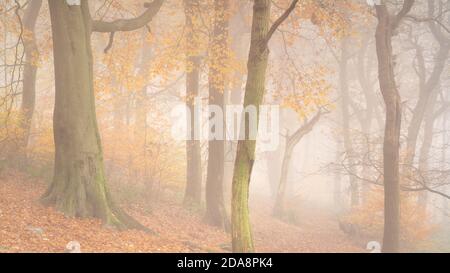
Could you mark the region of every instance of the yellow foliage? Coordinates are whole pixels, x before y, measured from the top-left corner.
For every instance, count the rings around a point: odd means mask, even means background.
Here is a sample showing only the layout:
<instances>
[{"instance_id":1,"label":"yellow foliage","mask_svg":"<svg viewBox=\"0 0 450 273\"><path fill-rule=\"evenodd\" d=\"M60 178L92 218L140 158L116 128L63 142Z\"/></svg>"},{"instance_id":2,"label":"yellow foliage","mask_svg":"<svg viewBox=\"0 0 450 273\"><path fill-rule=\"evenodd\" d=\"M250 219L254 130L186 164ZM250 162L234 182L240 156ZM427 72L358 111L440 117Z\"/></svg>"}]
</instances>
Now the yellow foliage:
<instances>
[{"instance_id":1,"label":"yellow foliage","mask_svg":"<svg viewBox=\"0 0 450 273\"><path fill-rule=\"evenodd\" d=\"M409 193L401 193L400 239L403 241L412 244L416 243L427 238L433 229L429 217L423 209L421 209L417 203L416 196ZM353 209L349 215L345 217L345 220L360 227L365 234L381 237L383 232L384 214L384 196L383 189L380 187L371 189L367 196L367 200L361 205Z\"/></svg>"}]
</instances>

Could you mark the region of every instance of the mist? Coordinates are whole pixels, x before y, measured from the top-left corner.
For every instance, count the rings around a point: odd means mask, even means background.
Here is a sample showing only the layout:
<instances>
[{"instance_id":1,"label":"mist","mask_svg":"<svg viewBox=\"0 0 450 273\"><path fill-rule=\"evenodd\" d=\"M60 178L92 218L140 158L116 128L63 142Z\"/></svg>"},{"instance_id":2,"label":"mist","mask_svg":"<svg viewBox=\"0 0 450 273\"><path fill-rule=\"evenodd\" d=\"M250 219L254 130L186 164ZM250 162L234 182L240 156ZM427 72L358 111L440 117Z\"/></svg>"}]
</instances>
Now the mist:
<instances>
[{"instance_id":1,"label":"mist","mask_svg":"<svg viewBox=\"0 0 450 273\"><path fill-rule=\"evenodd\" d=\"M400 1L327 0L323 1L284 0L155 0L151 2L106 0L80 1L0 0L0 234L0 253L57 252L284 253L371 253L450 252L450 210L450 0ZM206 262L197 267L214 266Z\"/></svg>"}]
</instances>

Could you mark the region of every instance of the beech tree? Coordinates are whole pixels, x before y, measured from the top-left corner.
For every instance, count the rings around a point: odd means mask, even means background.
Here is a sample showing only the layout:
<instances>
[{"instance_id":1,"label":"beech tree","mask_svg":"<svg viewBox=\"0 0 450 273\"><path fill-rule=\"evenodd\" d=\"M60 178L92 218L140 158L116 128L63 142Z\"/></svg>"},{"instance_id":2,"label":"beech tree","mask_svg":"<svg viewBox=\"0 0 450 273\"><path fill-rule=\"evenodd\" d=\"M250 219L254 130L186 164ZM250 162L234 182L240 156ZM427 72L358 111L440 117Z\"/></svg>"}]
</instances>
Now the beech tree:
<instances>
[{"instance_id":1,"label":"beech tree","mask_svg":"<svg viewBox=\"0 0 450 273\"><path fill-rule=\"evenodd\" d=\"M142 27L151 21L161 8L164 0L156 0L146 6L146 11L140 16L130 19L122 19L110 22L95 20L91 18L88 1L56 1L48 0L49 5L53 38L54 61L55 71L55 91L56 95L54 113L55 162L53 179L47 191L41 199L45 204L54 205L68 216L100 218L104 223L121 229L128 228L147 229L129 216L114 203L112 199L106 183L101 142L98 129L96 117L93 83L93 64L91 44L91 36L93 32L113 33L120 31L131 31Z\"/></svg>"},{"instance_id":2,"label":"beech tree","mask_svg":"<svg viewBox=\"0 0 450 273\"><path fill-rule=\"evenodd\" d=\"M297 4L299 0L293 0L288 9L269 28L271 0L254 0L253 13L250 50L247 67L248 71L244 100L244 108L250 105L257 108L257 115L256 122L259 122L259 106L261 105L265 91L265 84L269 53L268 44L272 36L279 26L286 20ZM245 126L241 126L245 133L245 140L239 140L238 145L233 178L232 193L232 246L233 252L253 252L254 250L249 214L248 203L250 180L255 159L256 140L249 140L250 119L247 115L243 115L241 122Z\"/></svg>"}]
</instances>

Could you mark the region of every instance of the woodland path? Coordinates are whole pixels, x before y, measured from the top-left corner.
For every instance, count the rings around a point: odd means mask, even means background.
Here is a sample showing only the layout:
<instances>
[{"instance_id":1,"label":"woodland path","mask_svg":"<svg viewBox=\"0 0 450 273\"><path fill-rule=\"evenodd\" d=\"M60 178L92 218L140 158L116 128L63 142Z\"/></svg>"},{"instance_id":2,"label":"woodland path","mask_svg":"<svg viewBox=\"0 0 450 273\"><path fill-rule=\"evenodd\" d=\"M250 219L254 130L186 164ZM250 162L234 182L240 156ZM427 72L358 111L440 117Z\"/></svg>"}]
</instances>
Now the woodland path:
<instances>
[{"instance_id":1,"label":"woodland path","mask_svg":"<svg viewBox=\"0 0 450 273\"><path fill-rule=\"evenodd\" d=\"M154 209L152 213L146 213L138 207L127 210L135 217L145 225L158 233L158 235L147 234L139 231L117 231L103 226L99 221L91 219L75 219L66 217L52 208L42 206L37 200L45 189L44 183L26 177L18 173L4 172L0 177L0 252L63 252L66 244L70 241L80 241L82 252L228 252L230 247L228 234L217 229L205 225L198 213L190 212L178 205L167 202L163 202ZM254 235L257 252L365 252L363 246L358 246L339 229L336 220L325 213L309 210L302 215L302 223L299 227L279 221L269 216L267 208L253 208L252 213L252 219L255 228Z\"/></svg>"}]
</instances>

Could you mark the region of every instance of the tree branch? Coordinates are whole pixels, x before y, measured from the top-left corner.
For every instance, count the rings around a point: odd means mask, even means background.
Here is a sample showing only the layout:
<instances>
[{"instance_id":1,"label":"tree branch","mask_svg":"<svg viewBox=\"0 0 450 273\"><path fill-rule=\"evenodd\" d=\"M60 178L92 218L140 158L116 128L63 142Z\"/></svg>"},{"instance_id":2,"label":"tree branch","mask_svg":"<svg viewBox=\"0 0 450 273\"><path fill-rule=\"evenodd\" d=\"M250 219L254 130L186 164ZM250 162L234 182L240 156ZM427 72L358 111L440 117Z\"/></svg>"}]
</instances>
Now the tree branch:
<instances>
[{"instance_id":1,"label":"tree branch","mask_svg":"<svg viewBox=\"0 0 450 273\"><path fill-rule=\"evenodd\" d=\"M147 9L144 13L139 16L135 18L129 19L119 19L111 22L107 22L99 20L94 20L92 23L92 32L102 32L106 33L109 32L126 31L130 31L138 29L144 26L150 22L159 11L161 7L165 0L154 0L153 2L144 4Z\"/></svg>"},{"instance_id":2,"label":"tree branch","mask_svg":"<svg viewBox=\"0 0 450 273\"><path fill-rule=\"evenodd\" d=\"M400 12L395 16L391 26L394 31L399 25L403 19L411 10L415 2L415 0L404 0L403 5L403 6Z\"/></svg>"},{"instance_id":3,"label":"tree branch","mask_svg":"<svg viewBox=\"0 0 450 273\"><path fill-rule=\"evenodd\" d=\"M287 19L291 12L295 9L296 5L298 2L298 0L293 0L288 8L274 23L269 30L265 40L267 45L274 33L281 24Z\"/></svg>"}]
</instances>

